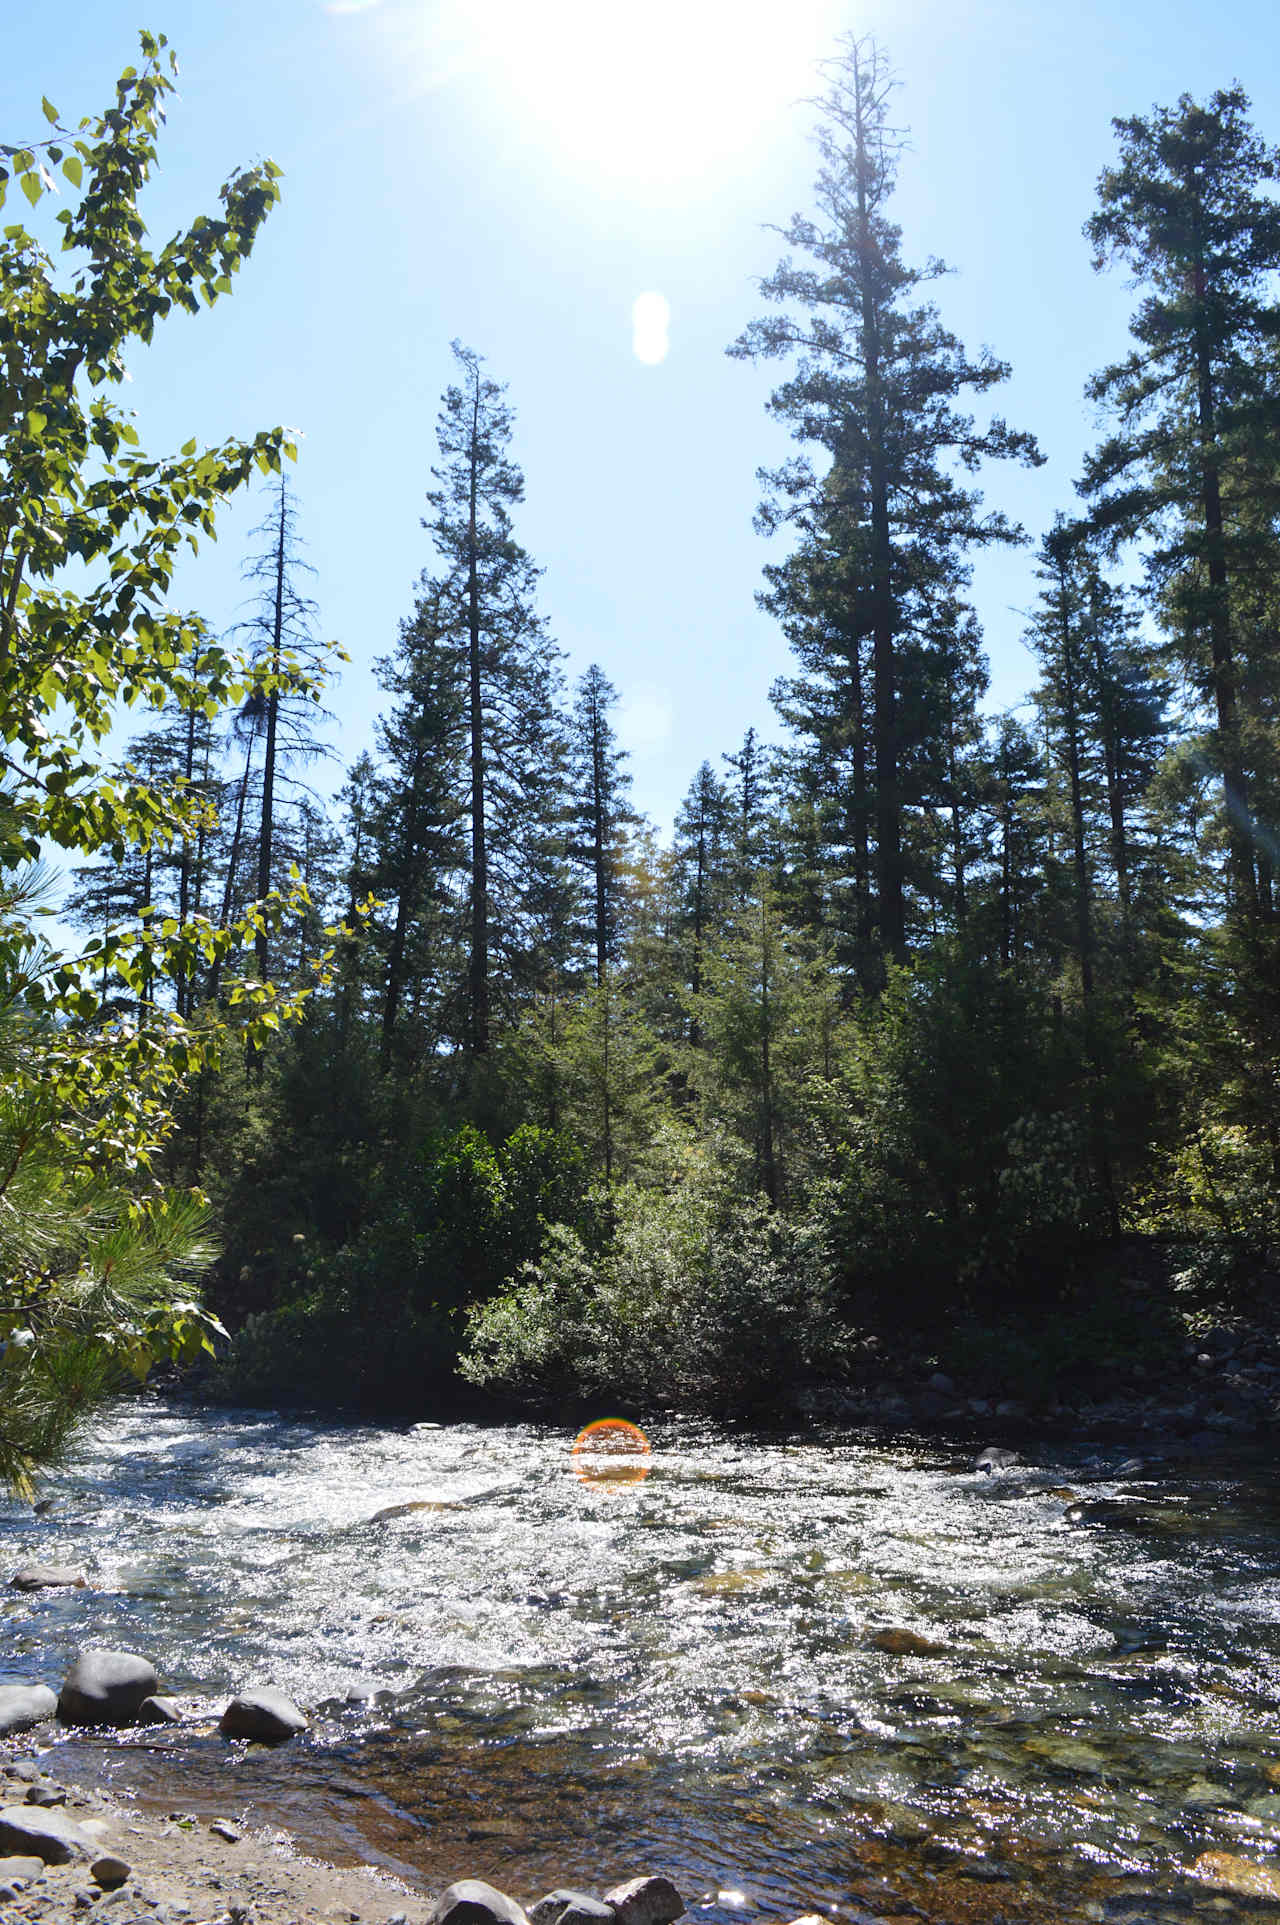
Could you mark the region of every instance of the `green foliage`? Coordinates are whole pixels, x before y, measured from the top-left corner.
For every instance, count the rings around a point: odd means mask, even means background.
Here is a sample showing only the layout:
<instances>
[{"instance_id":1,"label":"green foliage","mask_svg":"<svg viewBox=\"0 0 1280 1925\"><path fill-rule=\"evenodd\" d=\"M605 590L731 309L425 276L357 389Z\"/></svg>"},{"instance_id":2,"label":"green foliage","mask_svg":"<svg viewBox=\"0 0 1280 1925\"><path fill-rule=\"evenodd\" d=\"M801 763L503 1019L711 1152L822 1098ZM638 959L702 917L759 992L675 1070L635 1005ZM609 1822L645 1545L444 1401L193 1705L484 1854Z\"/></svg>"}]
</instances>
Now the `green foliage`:
<instances>
[{"instance_id":1,"label":"green foliage","mask_svg":"<svg viewBox=\"0 0 1280 1925\"><path fill-rule=\"evenodd\" d=\"M156 985L188 982L305 901L295 885L253 906L237 924L140 912L94 936L80 955L57 955L38 933L29 863L47 849L126 861L127 855L195 837L208 809L198 790L106 768L101 749L123 706L210 720L264 681L169 599L179 558L213 536L218 505L256 473L277 470L291 446L282 430L155 458L142 450L132 418L107 393L127 378L126 357L174 307L194 312L227 294L280 190L273 162L233 174L222 187L219 210L152 251L139 207L176 68L162 36L142 35L143 66L125 69L108 112L66 130L47 100L42 106L54 133L39 144L0 147L0 193L14 179L35 213L56 185L46 163L57 165L77 197L56 214L62 266L22 224L0 234L0 1016L5 1044L0 1195L3 1199L5 1366L0 1381L0 1474L22 1486L126 1365L141 1371L154 1354L188 1355L206 1341L209 1326L174 1288L208 1260L196 1203L175 1204L150 1177L172 1124L172 1104L188 1075L214 1062L231 1035L259 1043L302 1007L304 997L252 978L227 984L226 1008L187 1023L161 1005ZM271 685L301 685L296 663L282 656Z\"/></svg>"},{"instance_id":2,"label":"green foliage","mask_svg":"<svg viewBox=\"0 0 1280 1925\"><path fill-rule=\"evenodd\" d=\"M727 1188L713 1153L692 1152L674 1179L661 1186L623 1185L612 1194L613 1230L603 1247L595 1247L570 1225L554 1228L540 1260L526 1266L513 1288L471 1312L461 1372L472 1383L529 1386L554 1395L581 1392L714 1409L760 1409L811 1371L829 1372L838 1365L841 1334L834 1303L833 1268L821 1230L772 1213L759 1195L743 1198Z\"/></svg>"},{"instance_id":3,"label":"green foliage","mask_svg":"<svg viewBox=\"0 0 1280 1925\"><path fill-rule=\"evenodd\" d=\"M289 1394L354 1406L416 1409L424 1398L448 1396L466 1308L492 1294L526 1262L537 1258L554 1224L575 1224L589 1239L594 1233L583 1157L570 1140L526 1124L495 1148L472 1124L431 1133L398 1171L369 1221L338 1249L312 1256L282 1304L246 1320L220 1373L220 1393L234 1398Z\"/></svg>"}]
</instances>

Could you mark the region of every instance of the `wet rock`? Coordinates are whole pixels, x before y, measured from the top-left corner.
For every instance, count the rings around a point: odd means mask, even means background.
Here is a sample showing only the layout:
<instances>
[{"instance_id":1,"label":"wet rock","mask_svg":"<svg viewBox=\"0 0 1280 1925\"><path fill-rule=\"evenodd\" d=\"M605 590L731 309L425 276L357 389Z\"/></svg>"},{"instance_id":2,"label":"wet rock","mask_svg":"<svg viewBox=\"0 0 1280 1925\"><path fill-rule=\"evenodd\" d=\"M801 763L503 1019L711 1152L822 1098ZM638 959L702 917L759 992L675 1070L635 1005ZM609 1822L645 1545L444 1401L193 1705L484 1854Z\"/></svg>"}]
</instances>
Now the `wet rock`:
<instances>
[{"instance_id":1,"label":"wet rock","mask_svg":"<svg viewBox=\"0 0 1280 1925\"><path fill-rule=\"evenodd\" d=\"M0 1687L0 1737L29 1729L54 1717L57 1710L57 1697L47 1686L36 1685L13 1685Z\"/></svg>"},{"instance_id":2,"label":"wet rock","mask_svg":"<svg viewBox=\"0 0 1280 1925\"><path fill-rule=\"evenodd\" d=\"M868 1641L871 1648L896 1656L918 1656L925 1657L946 1655L947 1646L908 1629L892 1627L876 1632Z\"/></svg>"},{"instance_id":3,"label":"wet rock","mask_svg":"<svg viewBox=\"0 0 1280 1925\"><path fill-rule=\"evenodd\" d=\"M39 1782L43 1774L38 1764L33 1759L19 1759L5 1766L4 1773L6 1777L28 1783Z\"/></svg>"},{"instance_id":4,"label":"wet rock","mask_svg":"<svg viewBox=\"0 0 1280 1925\"><path fill-rule=\"evenodd\" d=\"M602 1925L611 1925L615 1915L610 1906L587 1894L568 1888L561 1888L546 1895L529 1908L528 1916L532 1925Z\"/></svg>"},{"instance_id":5,"label":"wet rock","mask_svg":"<svg viewBox=\"0 0 1280 1925\"><path fill-rule=\"evenodd\" d=\"M1192 1867L1193 1874L1212 1885L1246 1897L1280 1900L1280 1872L1260 1864L1223 1851L1209 1851L1200 1855Z\"/></svg>"},{"instance_id":6,"label":"wet rock","mask_svg":"<svg viewBox=\"0 0 1280 1925\"><path fill-rule=\"evenodd\" d=\"M99 1855L98 1843L94 1836L60 1811L41 1810L27 1805L0 1808L0 1852L25 1856L38 1856L45 1864L65 1864L76 1858L88 1859Z\"/></svg>"},{"instance_id":7,"label":"wet rock","mask_svg":"<svg viewBox=\"0 0 1280 1925\"><path fill-rule=\"evenodd\" d=\"M224 1736L270 1743L282 1743L307 1728L307 1720L300 1710L280 1691L268 1687L248 1691L237 1695L229 1702L219 1722L219 1730Z\"/></svg>"},{"instance_id":8,"label":"wet rock","mask_svg":"<svg viewBox=\"0 0 1280 1925\"><path fill-rule=\"evenodd\" d=\"M928 1380L927 1389L951 1398L955 1393L956 1387L952 1378L938 1370Z\"/></svg>"},{"instance_id":9,"label":"wet rock","mask_svg":"<svg viewBox=\"0 0 1280 1925\"><path fill-rule=\"evenodd\" d=\"M127 1862L112 1854L104 1854L93 1862L90 1867L90 1875L98 1886L104 1890L115 1890L124 1884L131 1875L131 1867Z\"/></svg>"},{"instance_id":10,"label":"wet rock","mask_svg":"<svg viewBox=\"0 0 1280 1925\"><path fill-rule=\"evenodd\" d=\"M10 1579L11 1587L30 1592L47 1588L87 1588L87 1580L83 1573L72 1567L32 1565L19 1571Z\"/></svg>"},{"instance_id":11,"label":"wet rock","mask_svg":"<svg viewBox=\"0 0 1280 1925\"><path fill-rule=\"evenodd\" d=\"M152 1695L143 1700L137 1711L135 1720L138 1725L176 1724L182 1722L182 1711L177 1701L167 1696Z\"/></svg>"},{"instance_id":12,"label":"wet rock","mask_svg":"<svg viewBox=\"0 0 1280 1925\"><path fill-rule=\"evenodd\" d=\"M91 1650L81 1653L64 1682L58 1702L58 1715L62 1722L79 1725L125 1725L133 1722L141 1705L155 1693L158 1680L152 1664L135 1654L103 1650Z\"/></svg>"},{"instance_id":13,"label":"wet rock","mask_svg":"<svg viewBox=\"0 0 1280 1925\"><path fill-rule=\"evenodd\" d=\"M1246 1803L1245 1810L1248 1815L1272 1826L1280 1825L1280 1796L1272 1795L1251 1800Z\"/></svg>"},{"instance_id":14,"label":"wet rock","mask_svg":"<svg viewBox=\"0 0 1280 1925\"><path fill-rule=\"evenodd\" d=\"M670 1925L685 1912L685 1902L673 1883L663 1875L637 1877L611 1889L604 1894L604 1902L612 1910L619 1925Z\"/></svg>"},{"instance_id":15,"label":"wet rock","mask_svg":"<svg viewBox=\"0 0 1280 1925\"><path fill-rule=\"evenodd\" d=\"M233 1844L239 1842L242 1836L240 1830L226 1820L216 1820L209 1825L210 1833L226 1842Z\"/></svg>"},{"instance_id":16,"label":"wet rock","mask_svg":"<svg viewBox=\"0 0 1280 1925\"><path fill-rule=\"evenodd\" d=\"M1175 1535L1185 1535L1197 1527L1188 1513L1146 1502L1102 1499L1071 1504L1064 1513L1066 1521L1071 1524Z\"/></svg>"},{"instance_id":17,"label":"wet rock","mask_svg":"<svg viewBox=\"0 0 1280 1925\"><path fill-rule=\"evenodd\" d=\"M974 1469L990 1475L996 1472L1005 1470L1018 1463L1019 1459L1018 1453L1002 1447L987 1447L975 1458Z\"/></svg>"},{"instance_id":18,"label":"wet rock","mask_svg":"<svg viewBox=\"0 0 1280 1925\"><path fill-rule=\"evenodd\" d=\"M466 1879L451 1884L441 1895L429 1916L428 1925L528 1925L527 1916L521 1906L508 1896L482 1880Z\"/></svg>"}]
</instances>

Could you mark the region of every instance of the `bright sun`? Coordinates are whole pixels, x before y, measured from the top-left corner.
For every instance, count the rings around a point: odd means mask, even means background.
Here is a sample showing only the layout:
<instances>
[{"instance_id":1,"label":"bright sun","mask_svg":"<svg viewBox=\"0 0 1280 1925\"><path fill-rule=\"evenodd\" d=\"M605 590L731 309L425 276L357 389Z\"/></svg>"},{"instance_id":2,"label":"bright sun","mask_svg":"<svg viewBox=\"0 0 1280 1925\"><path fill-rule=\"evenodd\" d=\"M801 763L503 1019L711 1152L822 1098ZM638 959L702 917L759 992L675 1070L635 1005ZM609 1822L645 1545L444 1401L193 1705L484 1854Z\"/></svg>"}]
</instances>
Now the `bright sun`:
<instances>
[{"instance_id":1,"label":"bright sun","mask_svg":"<svg viewBox=\"0 0 1280 1925\"><path fill-rule=\"evenodd\" d=\"M793 101L816 90L815 60L832 49L840 9L832 0L610 0L443 0L428 10L426 22L433 54L455 72L481 70L521 122L569 171L610 191L668 193L703 177L723 177L739 166Z\"/></svg>"}]
</instances>

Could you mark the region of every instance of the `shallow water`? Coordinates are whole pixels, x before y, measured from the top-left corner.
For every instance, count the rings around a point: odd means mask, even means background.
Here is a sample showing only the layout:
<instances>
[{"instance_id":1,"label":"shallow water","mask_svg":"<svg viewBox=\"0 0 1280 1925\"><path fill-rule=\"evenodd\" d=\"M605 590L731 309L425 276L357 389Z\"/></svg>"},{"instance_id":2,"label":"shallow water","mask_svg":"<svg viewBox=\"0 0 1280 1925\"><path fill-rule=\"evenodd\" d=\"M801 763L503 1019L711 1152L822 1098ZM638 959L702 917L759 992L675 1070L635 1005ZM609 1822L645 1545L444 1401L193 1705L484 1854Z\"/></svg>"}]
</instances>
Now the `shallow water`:
<instances>
[{"instance_id":1,"label":"shallow water","mask_svg":"<svg viewBox=\"0 0 1280 1925\"><path fill-rule=\"evenodd\" d=\"M4 1598L0 1681L60 1680L78 1646L104 1645L146 1652L168 1690L197 1701L194 1727L57 1741L51 1769L101 1773L145 1802L284 1825L321 1856L369 1858L427 1883L483 1875L528 1900L556 1882L601 1886L642 1869L668 1871L712 1925L812 1910L959 1920L1280 1917L1280 1908L1215 1887L1192 1870L1210 1852L1280 1873L1280 1494L1269 1460L1155 1465L1118 1475L1128 1452L1053 1452L992 1478L970 1470L971 1452L923 1441L761 1440L674 1425L659 1430L643 1482L588 1482L575 1475L568 1434L532 1427L343 1427L141 1403L121 1407L57 1484L53 1513L0 1510L0 1569L34 1561L79 1564L93 1591ZM308 1737L278 1752L223 1744L212 1728L228 1692L251 1681L276 1683L314 1713ZM1070 1523L1070 1497L1122 1508ZM916 1650L877 1648L886 1631L915 1633Z\"/></svg>"}]
</instances>

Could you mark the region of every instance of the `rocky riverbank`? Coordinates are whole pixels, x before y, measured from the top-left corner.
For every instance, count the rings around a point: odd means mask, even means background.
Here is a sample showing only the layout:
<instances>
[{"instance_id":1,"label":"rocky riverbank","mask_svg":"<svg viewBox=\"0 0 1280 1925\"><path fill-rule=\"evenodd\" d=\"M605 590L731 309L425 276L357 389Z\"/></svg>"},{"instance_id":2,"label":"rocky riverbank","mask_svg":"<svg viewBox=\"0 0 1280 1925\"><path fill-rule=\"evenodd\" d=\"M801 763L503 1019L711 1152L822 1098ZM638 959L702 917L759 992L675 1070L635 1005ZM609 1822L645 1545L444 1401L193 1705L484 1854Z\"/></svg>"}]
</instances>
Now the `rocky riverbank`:
<instances>
[{"instance_id":1,"label":"rocky riverbank","mask_svg":"<svg viewBox=\"0 0 1280 1925\"><path fill-rule=\"evenodd\" d=\"M117 1925L351 1925L670 1925L685 1912L683 1898L663 1876L637 1878L598 1897L564 1890L530 1903L529 1909L480 1881L463 1880L439 1893L419 1891L368 1866L337 1867L303 1856L286 1832L246 1829L224 1817L210 1821L176 1810L161 1818L122 1804L99 1787L60 1782L43 1771L33 1747L12 1742L0 1782L0 1915L6 1925L82 1925L99 1918Z\"/></svg>"}]
</instances>

